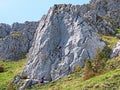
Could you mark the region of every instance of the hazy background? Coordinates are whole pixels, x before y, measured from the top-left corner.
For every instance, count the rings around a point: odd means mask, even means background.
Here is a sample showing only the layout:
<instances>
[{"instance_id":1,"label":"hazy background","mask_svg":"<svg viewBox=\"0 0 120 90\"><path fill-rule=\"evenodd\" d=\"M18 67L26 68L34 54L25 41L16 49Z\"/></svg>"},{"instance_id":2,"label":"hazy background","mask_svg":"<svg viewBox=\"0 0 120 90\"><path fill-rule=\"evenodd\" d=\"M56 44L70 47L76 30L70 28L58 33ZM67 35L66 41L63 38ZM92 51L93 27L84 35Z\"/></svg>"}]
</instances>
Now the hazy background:
<instances>
[{"instance_id":1,"label":"hazy background","mask_svg":"<svg viewBox=\"0 0 120 90\"><path fill-rule=\"evenodd\" d=\"M0 0L0 23L4 23L11 24L14 22L18 22L23 23L25 21L36 21L40 20L40 19L42 15L47 13L48 9L55 4L74 4L74 5L78 4L83 5L81 4L89 3L89 0Z\"/></svg>"}]
</instances>

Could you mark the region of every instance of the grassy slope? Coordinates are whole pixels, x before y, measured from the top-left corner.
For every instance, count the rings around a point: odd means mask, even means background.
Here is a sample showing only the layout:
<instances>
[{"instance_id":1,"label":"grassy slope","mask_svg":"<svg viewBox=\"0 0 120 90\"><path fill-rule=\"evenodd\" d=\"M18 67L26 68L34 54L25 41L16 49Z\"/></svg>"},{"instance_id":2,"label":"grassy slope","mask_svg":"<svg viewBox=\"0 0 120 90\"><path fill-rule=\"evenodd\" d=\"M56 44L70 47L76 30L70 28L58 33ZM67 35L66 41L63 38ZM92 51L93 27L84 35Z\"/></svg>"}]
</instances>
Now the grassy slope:
<instances>
[{"instance_id":1,"label":"grassy slope","mask_svg":"<svg viewBox=\"0 0 120 90\"><path fill-rule=\"evenodd\" d=\"M97 76L94 77L88 80L84 81L83 80L81 73L82 72L78 72L67 76L63 78L56 81L51 82L45 85L40 87L39 85L33 86L34 87L30 90L120 90L120 56L117 57L112 59L110 59L106 62L105 73L101 75ZM105 42L106 42L108 48L112 49L113 46L117 43L118 39L116 37L112 36L108 36L100 35L102 40Z\"/></svg>"},{"instance_id":2,"label":"grassy slope","mask_svg":"<svg viewBox=\"0 0 120 90\"><path fill-rule=\"evenodd\" d=\"M106 66L105 68L107 72L104 73L104 74L97 76L85 81L83 81L82 75L82 71L75 73L74 73L63 78L56 81L51 82L41 87L39 85L35 85L31 90L85 90L83 89L88 90L113 90L113 88L115 88L114 90L118 90L120 89L119 85L120 87L120 59L119 59L120 57L116 57L116 58L111 59L107 61ZM17 62L3 62L1 63L0 61L0 65L4 65L2 66L4 67L6 71L2 73L0 73L0 90L1 90L6 87L7 83L17 74L22 70L25 63L25 60L21 60ZM118 40L116 37L110 36L105 36L101 35L102 38L101 39L107 43L107 47L111 48L110 49L115 45Z\"/></svg>"},{"instance_id":3,"label":"grassy slope","mask_svg":"<svg viewBox=\"0 0 120 90\"><path fill-rule=\"evenodd\" d=\"M81 73L82 72L78 72L67 76L63 78L56 81L53 81L45 85L40 87L39 85L33 86L31 90L120 90L120 56L115 58L114 58L107 62L107 66L105 68L106 72L104 74L97 76L94 77L88 80L84 81L83 80ZM111 68L110 66L112 65L116 67L115 68Z\"/></svg>"},{"instance_id":4,"label":"grassy slope","mask_svg":"<svg viewBox=\"0 0 120 90\"><path fill-rule=\"evenodd\" d=\"M23 60L21 60L17 62L13 61L11 62L0 62L0 65L3 65L1 66L5 68L5 71L1 73L0 74L0 90L1 90L6 87L7 83L16 75L19 73L20 73L20 72L23 68L26 61L24 58Z\"/></svg>"}]
</instances>

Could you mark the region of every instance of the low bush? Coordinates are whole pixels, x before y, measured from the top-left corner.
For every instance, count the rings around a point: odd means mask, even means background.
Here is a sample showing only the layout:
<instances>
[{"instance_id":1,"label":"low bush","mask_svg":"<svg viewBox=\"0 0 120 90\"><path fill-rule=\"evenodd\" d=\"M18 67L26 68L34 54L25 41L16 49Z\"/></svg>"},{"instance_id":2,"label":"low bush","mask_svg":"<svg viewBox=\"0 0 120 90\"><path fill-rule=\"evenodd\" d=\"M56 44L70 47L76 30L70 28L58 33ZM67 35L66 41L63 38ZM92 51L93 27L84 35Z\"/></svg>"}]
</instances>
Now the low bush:
<instances>
[{"instance_id":1,"label":"low bush","mask_svg":"<svg viewBox=\"0 0 120 90\"><path fill-rule=\"evenodd\" d=\"M27 79L27 74L22 74L21 79Z\"/></svg>"},{"instance_id":2,"label":"low bush","mask_svg":"<svg viewBox=\"0 0 120 90\"><path fill-rule=\"evenodd\" d=\"M105 52L102 52L98 49L97 48L96 54L94 60L86 60L85 65L83 77L84 81L85 80L89 79L97 75L99 75L103 73L104 73L104 71L106 60L104 59L106 54Z\"/></svg>"},{"instance_id":3,"label":"low bush","mask_svg":"<svg viewBox=\"0 0 120 90\"><path fill-rule=\"evenodd\" d=\"M0 66L0 72L4 72L4 67Z\"/></svg>"},{"instance_id":4,"label":"low bush","mask_svg":"<svg viewBox=\"0 0 120 90\"><path fill-rule=\"evenodd\" d=\"M95 74L93 70L92 62L90 60L86 60L85 65L83 77L84 81L85 80L89 79L95 76Z\"/></svg>"},{"instance_id":5,"label":"low bush","mask_svg":"<svg viewBox=\"0 0 120 90\"><path fill-rule=\"evenodd\" d=\"M79 70L81 70L81 66L77 64L76 66L75 64L74 73L81 71Z\"/></svg>"},{"instance_id":6,"label":"low bush","mask_svg":"<svg viewBox=\"0 0 120 90\"><path fill-rule=\"evenodd\" d=\"M6 90L18 90L16 86L16 85L11 82L7 85L7 86Z\"/></svg>"},{"instance_id":7,"label":"low bush","mask_svg":"<svg viewBox=\"0 0 120 90\"><path fill-rule=\"evenodd\" d=\"M13 31L12 35L14 38L19 37L23 36L22 35L22 33L18 31L14 32Z\"/></svg>"}]
</instances>

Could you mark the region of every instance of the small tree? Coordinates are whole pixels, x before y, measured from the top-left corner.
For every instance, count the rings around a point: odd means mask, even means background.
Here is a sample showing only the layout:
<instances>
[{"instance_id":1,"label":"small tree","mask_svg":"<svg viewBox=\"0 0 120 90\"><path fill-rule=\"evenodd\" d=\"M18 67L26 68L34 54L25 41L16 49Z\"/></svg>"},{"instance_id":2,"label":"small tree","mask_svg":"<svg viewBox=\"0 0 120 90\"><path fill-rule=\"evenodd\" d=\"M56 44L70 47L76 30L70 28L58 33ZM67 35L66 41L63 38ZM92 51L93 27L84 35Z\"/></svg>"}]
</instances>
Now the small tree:
<instances>
[{"instance_id":1,"label":"small tree","mask_svg":"<svg viewBox=\"0 0 120 90\"><path fill-rule=\"evenodd\" d=\"M95 76L95 74L93 70L91 61L90 60L86 60L85 65L83 77L84 81L85 80L89 79Z\"/></svg>"},{"instance_id":2,"label":"small tree","mask_svg":"<svg viewBox=\"0 0 120 90\"><path fill-rule=\"evenodd\" d=\"M95 73L99 74L103 72L103 69L105 65L105 60L103 59L104 53L105 52L102 52L98 49L97 49L95 57L93 61L93 69Z\"/></svg>"}]
</instances>

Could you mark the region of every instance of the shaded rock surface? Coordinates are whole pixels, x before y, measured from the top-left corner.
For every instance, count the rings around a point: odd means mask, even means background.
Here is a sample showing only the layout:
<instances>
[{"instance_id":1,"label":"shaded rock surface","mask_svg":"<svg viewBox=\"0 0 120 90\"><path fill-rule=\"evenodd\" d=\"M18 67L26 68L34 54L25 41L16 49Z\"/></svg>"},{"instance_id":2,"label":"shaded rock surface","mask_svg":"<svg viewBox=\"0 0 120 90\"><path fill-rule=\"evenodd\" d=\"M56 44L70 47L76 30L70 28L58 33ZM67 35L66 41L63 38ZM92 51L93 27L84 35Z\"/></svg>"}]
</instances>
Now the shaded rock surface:
<instances>
[{"instance_id":1,"label":"shaded rock surface","mask_svg":"<svg viewBox=\"0 0 120 90\"><path fill-rule=\"evenodd\" d=\"M38 27L38 22L30 22L26 21L26 22L22 24L20 23L15 23L11 26L10 26L6 24L0 24L1 25L0 28L1 33L0 46L0 61L9 60L15 60L19 58L23 58L21 57L28 52L32 44L34 35L35 32L37 27Z\"/></svg>"},{"instance_id":2,"label":"shaded rock surface","mask_svg":"<svg viewBox=\"0 0 120 90\"><path fill-rule=\"evenodd\" d=\"M1 23L0 24L0 37L1 39L8 35L9 35L9 34L11 30L11 26L7 24Z\"/></svg>"}]
</instances>

